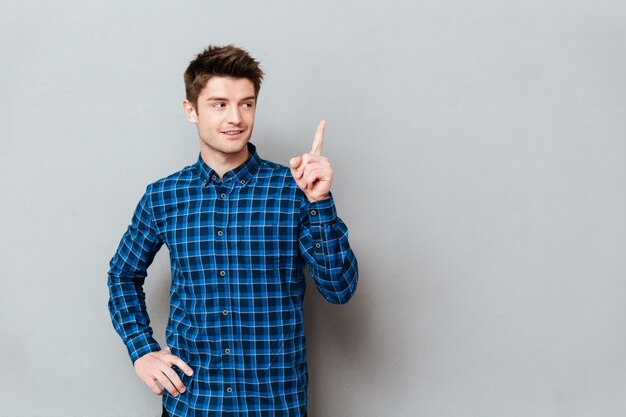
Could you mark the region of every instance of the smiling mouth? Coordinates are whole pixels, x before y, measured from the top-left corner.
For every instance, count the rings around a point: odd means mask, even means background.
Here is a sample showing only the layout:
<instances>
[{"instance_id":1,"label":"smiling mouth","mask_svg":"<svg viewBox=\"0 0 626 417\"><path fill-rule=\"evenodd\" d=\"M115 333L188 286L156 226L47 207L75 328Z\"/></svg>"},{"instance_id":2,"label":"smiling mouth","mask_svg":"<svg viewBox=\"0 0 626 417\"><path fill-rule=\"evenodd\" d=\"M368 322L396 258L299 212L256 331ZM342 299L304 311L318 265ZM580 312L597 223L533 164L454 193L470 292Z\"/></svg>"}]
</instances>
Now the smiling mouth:
<instances>
[{"instance_id":1,"label":"smiling mouth","mask_svg":"<svg viewBox=\"0 0 626 417\"><path fill-rule=\"evenodd\" d=\"M235 136L240 134L245 130L239 129L237 130L232 130L222 131L221 133L225 134L229 136Z\"/></svg>"}]
</instances>

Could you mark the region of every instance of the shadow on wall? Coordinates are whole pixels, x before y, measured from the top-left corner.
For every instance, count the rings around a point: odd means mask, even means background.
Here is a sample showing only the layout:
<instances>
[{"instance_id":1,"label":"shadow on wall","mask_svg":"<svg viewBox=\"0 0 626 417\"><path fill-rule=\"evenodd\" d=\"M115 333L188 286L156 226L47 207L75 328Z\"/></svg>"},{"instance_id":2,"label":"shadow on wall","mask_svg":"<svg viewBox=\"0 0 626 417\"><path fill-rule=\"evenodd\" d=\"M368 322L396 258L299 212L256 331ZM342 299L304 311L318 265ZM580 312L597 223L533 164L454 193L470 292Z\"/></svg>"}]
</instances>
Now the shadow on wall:
<instances>
[{"instance_id":1,"label":"shadow on wall","mask_svg":"<svg viewBox=\"0 0 626 417\"><path fill-rule=\"evenodd\" d=\"M324 299L315 286L314 281L307 272L307 290L304 304L309 376L308 394L309 398L308 409L309 415L322 416L330 416L332 410L345 408L345 403L364 395L353 390L363 388L363 377L371 376L372 380L386 371L382 369L385 361L377 356L385 352L378 353L369 348L377 345L373 339L376 332L372 331L371 301L365 278L369 260L359 258L356 250L359 266L359 281L353 298L343 305L333 304ZM332 406L338 402L343 405Z\"/></svg>"}]
</instances>

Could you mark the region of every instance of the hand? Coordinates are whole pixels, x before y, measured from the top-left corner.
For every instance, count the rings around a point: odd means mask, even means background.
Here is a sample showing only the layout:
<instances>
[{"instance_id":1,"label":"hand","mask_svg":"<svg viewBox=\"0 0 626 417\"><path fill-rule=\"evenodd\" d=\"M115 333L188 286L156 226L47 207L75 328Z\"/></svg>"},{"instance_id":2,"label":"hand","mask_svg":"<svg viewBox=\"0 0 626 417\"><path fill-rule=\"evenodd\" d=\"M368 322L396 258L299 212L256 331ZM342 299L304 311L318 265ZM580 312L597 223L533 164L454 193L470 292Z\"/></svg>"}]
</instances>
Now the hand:
<instances>
[{"instance_id":1,"label":"hand","mask_svg":"<svg viewBox=\"0 0 626 417\"><path fill-rule=\"evenodd\" d=\"M163 391L156 383L157 381L172 395L176 397L180 393L184 393L186 389L178 375L172 368L174 364L189 376L193 375L193 370L184 362L179 358L171 353L170 348L165 348L160 351L148 353L135 361L134 365L136 374L150 389L155 395L162 395Z\"/></svg>"},{"instance_id":2,"label":"hand","mask_svg":"<svg viewBox=\"0 0 626 417\"><path fill-rule=\"evenodd\" d=\"M304 192L309 202L313 202L325 199L329 197L333 174L331 166L327 158L321 155L323 140L323 136L326 122L323 120L318 124L311 151L300 156L292 158L290 162L291 173L300 189Z\"/></svg>"}]
</instances>

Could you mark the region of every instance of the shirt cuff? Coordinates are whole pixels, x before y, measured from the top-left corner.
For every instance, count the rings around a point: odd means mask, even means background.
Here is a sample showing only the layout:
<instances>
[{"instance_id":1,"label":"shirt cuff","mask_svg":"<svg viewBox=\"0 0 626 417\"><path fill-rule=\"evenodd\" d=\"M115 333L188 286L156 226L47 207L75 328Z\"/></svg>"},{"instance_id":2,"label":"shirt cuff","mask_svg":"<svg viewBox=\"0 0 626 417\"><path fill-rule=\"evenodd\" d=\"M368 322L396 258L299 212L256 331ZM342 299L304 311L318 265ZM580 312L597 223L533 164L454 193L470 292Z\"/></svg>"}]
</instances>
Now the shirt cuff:
<instances>
[{"instance_id":1,"label":"shirt cuff","mask_svg":"<svg viewBox=\"0 0 626 417\"><path fill-rule=\"evenodd\" d=\"M160 346L153 337L149 334L141 334L131 339L127 343L127 347L131 360L133 364L139 358L148 353L161 350Z\"/></svg>"},{"instance_id":2,"label":"shirt cuff","mask_svg":"<svg viewBox=\"0 0 626 417\"><path fill-rule=\"evenodd\" d=\"M309 202L307 206L307 210L309 218L311 224L326 224L334 222L336 220L337 216L334 200L332 194L330 194L329 198L322 200L314 202Z\"/></svg>"}]
</instances>

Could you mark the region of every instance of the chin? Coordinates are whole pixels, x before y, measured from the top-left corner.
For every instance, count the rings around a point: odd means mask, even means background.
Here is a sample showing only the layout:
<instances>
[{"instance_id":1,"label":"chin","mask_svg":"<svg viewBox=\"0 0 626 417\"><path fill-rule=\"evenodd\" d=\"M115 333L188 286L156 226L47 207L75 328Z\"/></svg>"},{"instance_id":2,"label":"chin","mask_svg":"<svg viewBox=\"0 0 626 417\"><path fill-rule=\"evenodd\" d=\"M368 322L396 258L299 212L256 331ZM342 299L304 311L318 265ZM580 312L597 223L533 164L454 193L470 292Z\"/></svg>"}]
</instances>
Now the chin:
<instances>
[{"instance_id":1,"label":"chin","mask_svg":"<svg viewBox=\"0 0 626 417\"><path fill-rule=\"evenodd\" d=\"M246 142L233 142L225 144L222 144L222 146L215 147L215 149L225 154L238 154L244 151L247 147L248 140L244 141Z\"/></svg>"}]
</instances>

